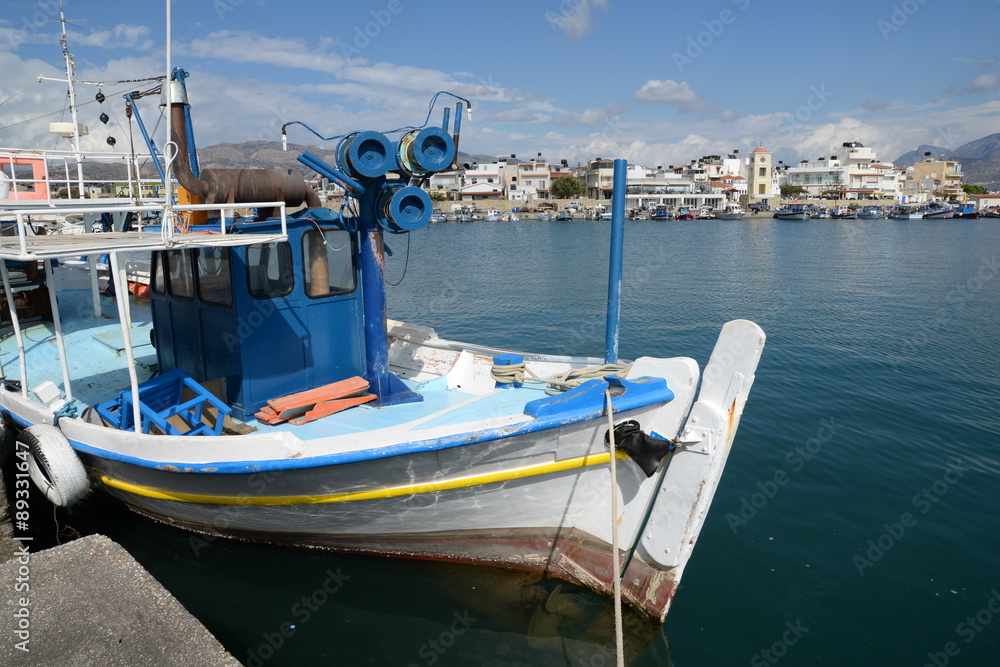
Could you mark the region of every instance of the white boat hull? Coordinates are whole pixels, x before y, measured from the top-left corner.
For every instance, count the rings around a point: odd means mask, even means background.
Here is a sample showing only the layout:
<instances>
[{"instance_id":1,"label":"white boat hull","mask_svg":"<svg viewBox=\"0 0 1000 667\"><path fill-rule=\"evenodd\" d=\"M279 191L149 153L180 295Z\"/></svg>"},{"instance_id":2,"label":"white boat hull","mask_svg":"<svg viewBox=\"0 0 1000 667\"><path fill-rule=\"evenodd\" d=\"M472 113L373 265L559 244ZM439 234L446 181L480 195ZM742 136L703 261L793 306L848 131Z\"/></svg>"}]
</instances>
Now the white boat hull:
<instances>
[{"instance_id":1,"label":"white boat hull","mask_svg":"<svg viewBox=\"0 0 1000 667\"><path fill-rule=\"evenodd\" d=\"M645 432L686 442L648 478L634 461L618 451L617 486L612 484L606 438L608 419L601 411L538 423L525 415L488 417L477 422L449 423L454 407L382 430L303 441L289 430L220 437L184 437L142 434L114 429L80 418L64 418L58 423L95 482L112 496L142 514L201 533L259 541L358 552L497 565L544 572L605 594L611 590L612 488L618 497L618 528L623 561L632 555L623 579L623 599L641 612L664 619L724 468L765 339L755 324L743 320L727 323L705 372L698 401L694 402L699 370L691 359L640 359L631 367L630 378L667 377L673 399L614 412L613 421L636 420ZM436 338L397 340L392 360L401 375L408 366L425 369L468 354ZM52 421L51 412L20 394L1 389L0 404L19 426ZM483 398L469 397L462 404L504 395L499 388Z\"/></svg>"}]
</instances>

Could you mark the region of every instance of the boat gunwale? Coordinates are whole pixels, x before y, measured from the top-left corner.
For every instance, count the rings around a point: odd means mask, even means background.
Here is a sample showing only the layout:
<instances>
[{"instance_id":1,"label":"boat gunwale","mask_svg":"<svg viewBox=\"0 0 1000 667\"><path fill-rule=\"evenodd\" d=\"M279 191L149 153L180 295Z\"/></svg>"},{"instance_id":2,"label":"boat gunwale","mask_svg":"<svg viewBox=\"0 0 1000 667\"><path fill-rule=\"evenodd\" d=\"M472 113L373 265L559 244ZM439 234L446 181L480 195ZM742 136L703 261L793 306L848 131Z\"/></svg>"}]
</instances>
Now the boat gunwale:
<instances>
[{"instance_id":1,"label":"boat gunwale","mask_svg":"<svg viewBox=\"0 0 1000 667\"><path fill-rule=\"evenodd\" d=\"M607 418L603 406L596 411L580 410L535 418L525 415L522 421L416 440L408 440L379 447L342 451L304 457L293 454L282 458L250 460L224 460L195 463L188 461L160 461L132 455L81 441L79 432L97 428L104 435L115 434L125 447L139 439L176 440L179 436L139 434L90 423L80 418L61 420L61 426L74 449L86 455L141 467L169 472L211 474L246 474L315 468L444 450L462 446L478 444ZM613 398L614 412L623 414L634 410L665 405L674 399L674 393L668 386L666 390L631 398L626 394ZM259 440L274 439L277 444L286 439L287 430L277 432L221 436L227 445L248 438ZM8 414L22 427L31 426L30 422L17 416L15 412L5 405L1 409ZM1 387L0 393L21 399L20 395ZM330 437L330 439L354 438L357 434ZM406 429L403 423L398 430Z\"/></svg>"}]
</instances>

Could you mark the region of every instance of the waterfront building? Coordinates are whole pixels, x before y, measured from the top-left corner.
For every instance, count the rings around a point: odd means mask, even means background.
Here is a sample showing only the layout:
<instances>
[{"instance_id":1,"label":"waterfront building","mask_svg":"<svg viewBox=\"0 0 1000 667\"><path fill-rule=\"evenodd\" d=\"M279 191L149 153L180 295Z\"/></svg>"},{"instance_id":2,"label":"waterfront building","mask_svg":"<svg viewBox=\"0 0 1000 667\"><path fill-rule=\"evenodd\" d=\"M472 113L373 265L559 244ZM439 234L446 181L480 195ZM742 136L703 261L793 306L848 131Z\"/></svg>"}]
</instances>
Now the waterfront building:
<instances>
[{"instance_id":1,"label":"waterfront building","mask_svg":"<svg viewBox=\"0 0 1000 667\"><path fill-rule=\"evenodd\" d=\"M963 175L961 165L958 161L950 160L931 160L928 155L924 161L914 164L912 168L913 191L919 193L946 199L963 195L962 182Z\"/></svg>"},{"instance_id":2,"label":"waterfront building","mask_svg":"<svg viewBox=\"0 0 1000 667\"><path fill-rule=\"evenodd\" d=\"M714 208L722 208L726 201L726 195L717 191L706 183L698 183L688 176L658 167L654 169L638 165L629 165L627 173L626 209L651 209L657 206L666 206L674 209L707 207Z\"/></svg>"},{"instance_id":3,"label":"waterfront building","mask_svg":"<svg viewBox=\"0 0 1000 667\"><path fill-rule=\"evenodd\" d=\"M813 198L853 199L867 199L887 197L903 201L902 185L905 170L897 169L892 163L879 161L874 150L856 141L842 143L842 153L821 157L814 161L802 160L797 166L787 168L780 179L784 184L801 186L805 191L805 196Z\"/></svg>"},{"instance_id":4,"label":"waterfront building","mask_svg":"<svg viewBox=\"0 0 1000 667\"><path fill-rule=\"evenodd\" d=\"M599 159L589 162L586 180L586 196L591 199L600 200L606 199L610 201L613 187L614 160L597 158Z\"/></svg>"}]
</instances>

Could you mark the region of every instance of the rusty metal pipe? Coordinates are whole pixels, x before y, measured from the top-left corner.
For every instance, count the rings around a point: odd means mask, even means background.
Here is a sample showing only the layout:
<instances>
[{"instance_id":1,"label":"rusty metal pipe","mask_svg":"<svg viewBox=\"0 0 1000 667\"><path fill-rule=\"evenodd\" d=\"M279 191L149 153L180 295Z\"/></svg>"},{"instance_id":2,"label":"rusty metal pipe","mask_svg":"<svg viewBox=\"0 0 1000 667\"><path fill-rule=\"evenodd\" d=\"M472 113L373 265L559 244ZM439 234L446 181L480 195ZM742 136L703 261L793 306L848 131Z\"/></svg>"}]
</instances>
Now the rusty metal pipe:
<instances>
[{"instance_id":1,"label":"rusty metal pipe","mask_svg":"<svg viewBox=\"0 0 1000 667\"><path fill-rule=\"evenodd\" d=\"M202 169L199 177L195 177L192 172L184 119L184 104L174 104L171 110L172 118L172 140L177 147L177 157L174 163L174 171L180 185L207 204L224 203L246 203L270 201L284 201L287 206L298 206L304 203L310 208L318 208L322 206L318 193L306 184L300 172L291 168L283 172L266 169Z\"/></svg>"}]
</instances>

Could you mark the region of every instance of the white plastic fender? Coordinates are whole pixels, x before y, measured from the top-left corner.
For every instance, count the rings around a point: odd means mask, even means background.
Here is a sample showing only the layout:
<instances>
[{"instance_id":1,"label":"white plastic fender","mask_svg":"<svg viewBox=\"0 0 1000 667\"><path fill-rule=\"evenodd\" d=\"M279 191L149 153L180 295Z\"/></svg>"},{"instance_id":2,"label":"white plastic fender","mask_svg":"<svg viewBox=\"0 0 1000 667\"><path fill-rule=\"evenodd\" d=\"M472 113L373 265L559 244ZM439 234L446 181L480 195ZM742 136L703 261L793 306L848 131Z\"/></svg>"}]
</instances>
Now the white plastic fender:
<instances>
[{"instance_id":1,"label":"white plastic fender","mask_svg":"<svg viewBox=\"0 0 1000 667\"><path fill-rule=\"evenodd\" d=\"M57 427L46 424L37 424L23 430L18 436L17 440L25 444L29 451L29 476L32 481L53 505L63 507L72 505L86 496L90 491L89 481L83 465L65 436Z\"/></svg>"}]
</instances>

